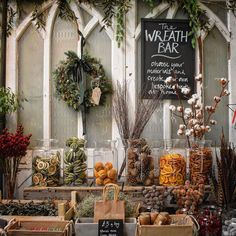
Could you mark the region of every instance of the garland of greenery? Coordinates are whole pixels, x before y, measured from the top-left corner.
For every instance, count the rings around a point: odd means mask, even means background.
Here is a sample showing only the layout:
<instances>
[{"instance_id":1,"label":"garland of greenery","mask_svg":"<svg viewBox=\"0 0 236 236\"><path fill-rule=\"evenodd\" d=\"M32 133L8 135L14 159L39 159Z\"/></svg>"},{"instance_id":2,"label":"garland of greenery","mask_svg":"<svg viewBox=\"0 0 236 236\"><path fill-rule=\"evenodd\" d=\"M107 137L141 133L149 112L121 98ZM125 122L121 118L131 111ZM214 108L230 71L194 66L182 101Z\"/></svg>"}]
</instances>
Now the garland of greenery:
<instances>
[{"instance_id":1,"label":"garland of greenery","mask_svg":"<svg viewBox=\"0 0 236 236\"><path fill-rule=\"evenodd\" d=\"M158 2L165 2L171 5L171 6L175 3L177 3L178 4L180 8L184 9L184 11L188 14L189 18L189 24L191 28L190 36L191 34L192 36L192 45L194 48L196 44L196 40L198 37L199 29L208 30L207 24L208 26L208 20L209 20L205 13L200 7L198 3L198 0L161 0ZM153 9L155 5L156 1L157 0L143 0L145 3L149 5L149 7Z\"/></svg>"},{"instance_id":2,"label":"garland of greenery","mask_svg":"<svg viewBox=\"0 0 236 236\"><path fill-rule=\"evenodd\" d=\"M81 104L85 106L86 112L91 106L96 106L91 100L92 92L95 87L99 87L101 90L101 95L99 105L105 105L107 95L112 93L112 84L110 80L106 77L104 69L101 63L97 59L92 57L87 54L84 55L82 60L78 57L76 53L71 51L65 52L66 59L60 62L56 70L53 72L53 76L55 83L56 94L59 99L65 101L68 106L73 108L75 111L79 111ZM80 84L80 78L77 77L79 66L86 67L84 70L86 78L86 86L88 88L83 91L84 88ZM80 97L83 95L84 93L84 97Z\"/></svg>"},{"instance_id":3,"label":"garland of greenery","mask_svg":"<svg viewBox=\"0 0 236 236\"><path fill-rule=\"evenodd\" d=\"M112 20L114 16L116 19L116 39L119 47L123 41L125 36L125 17L127 13L132 6L131 0L97 0L99 1L91 0L74 0L77 4L84 3L89 4L103 9L104 16L103 21L106 26L109 27L112 25ZM208 18L205 13L206 12L199 7L199 0L144 0L142 1L152 9L157 5L164 2L173 5L174 3L178 3L179 7L185 10L189 17L190 22L191 30L190 34L194 36L192 39L192 44L194 48L198 35L199 29L207 30ZM19 12L21 12L23 8L23 3L30 3L36 5L32 14L32 18L36 23L37 28L44 28L46 19L46 13L42 11L42 4L48 0L15 0ZM73 11L71 10L70 5L71 0L54 0L58 6L58 15L63 19L73 21L76 23L76 17ZM16 12L8 5L8 36L14 25L14 19ZM226 0L225 7L235 13L236 5L235 0ZM2 10L0 7L0 11Z\"/></svg>"},{"instance_id":4,"label":"garland of greenery","mask_svg":"<svg viewBox=\"0 0 236 236\"><path fill-rule=\"evenodd\" d=\"M73 0L77 3L84 3L92 5L97 6L103 9L104 15L103 21L108 28L112 25L112 18L115 17L116 19L116 38L119 47L125 36L125 16L131 7L132 7L131 0L101 0L97 1L93 0ZM192 42L193 47L196 41L197 35L200 29L206 29L207 24L208 20L204 11L199 7L198 0L143 0L143 2L149 6L152 10L157 4L164 2L168 3L172 5L177 2L181 8L183 8L189 16L190 21L190 25L192 29L190 34L194 36ZM23 9L22 8L24 3L30 3L36 5L32 14L32 18L36 23L37 28L45 28L45 23L46 17L45 12L42 11L42 4L48 0L15 0L18 7L19 11ZM71 9L69 3L70 5L71 0L54 0L58 5L58 15L63 19L72 21L76 22L76 17L74 13ZM8 28L8 32L12 29L13 25L13 20L15 12L9 6L8 11L8 16L9 21Z\"/></svg>"}]
</instances>

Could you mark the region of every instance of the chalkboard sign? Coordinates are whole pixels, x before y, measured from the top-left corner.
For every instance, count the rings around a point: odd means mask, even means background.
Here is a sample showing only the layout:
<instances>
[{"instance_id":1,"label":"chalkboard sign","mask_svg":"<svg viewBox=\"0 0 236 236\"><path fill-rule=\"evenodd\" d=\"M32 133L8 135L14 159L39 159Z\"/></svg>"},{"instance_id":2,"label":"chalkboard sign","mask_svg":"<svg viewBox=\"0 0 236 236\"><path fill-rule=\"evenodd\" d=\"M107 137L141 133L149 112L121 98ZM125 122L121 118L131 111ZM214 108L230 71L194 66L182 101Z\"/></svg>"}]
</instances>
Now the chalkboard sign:
<instances>
[{"instance_id":1,"label":"chalkboard sign","mask_svg":"<svg viewBox=\"0 0 236 236\"><path fill-rule=\"evenodd\" d=\"M195 51L191 44L192 37L188 34L192 31L187 20L175 20L145 19L141 19L141 63L142 77L141 84L142 92L141 90L142 98L149 99L154 97L156 93L161 90L163 99L177 99L177 96L172 88L164 82L167 77L171 76L171 72L174 71L178 79L178 84L182 87L189 87L192 94L194 91L195 57Z\"/></svg>"},{"instance_id":2,"label":"chalkboard sign","mask_svg":"<svg viewBox=\"0 0 236 236\"><path fill-rule=\"evenodd\" d=\"M105 219L103 220L99 220L98 225L98 236L123 236L123 220L109 220Z\"/></svg>"}]
</instances>

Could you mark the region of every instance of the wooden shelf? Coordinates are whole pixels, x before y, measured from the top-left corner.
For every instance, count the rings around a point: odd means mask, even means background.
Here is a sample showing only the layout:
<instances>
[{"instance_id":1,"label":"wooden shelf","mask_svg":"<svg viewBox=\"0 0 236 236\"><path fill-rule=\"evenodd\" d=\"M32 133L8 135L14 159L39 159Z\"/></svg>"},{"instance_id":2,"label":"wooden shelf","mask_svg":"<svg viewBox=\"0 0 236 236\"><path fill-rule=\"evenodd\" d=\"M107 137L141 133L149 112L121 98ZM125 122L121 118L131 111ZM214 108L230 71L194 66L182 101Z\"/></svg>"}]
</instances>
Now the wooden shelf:
<instances>
[{"instance_id":1,"label":"wooden shelf","mask_svg":"<svg viewBox=\"0 0 236 236\"><path fill-rule=\"evenodd\" d=\"M24 189L24 199L29 199L27 200L33 199L37 199L44 200L49 198L56 199L70 200L71 196L71 191L76 191L79 197L83 198L85 196L89 193L101 193L103 189L103 187L96 187L92 186L92 187L83 186L77 187L65 186L62 186L58 187L29 187ZM141 197L141 191L143 187L144 186L124 186L123 191L127 193L135 196L135 198L139 197L139 194ZM210 186L206 186L206 191L210 192ZM161 186L157 186L157 189L162 189L165 187ZM151 186L150 186L146 188L151 188Z\"/></svg>"}]
</instances>

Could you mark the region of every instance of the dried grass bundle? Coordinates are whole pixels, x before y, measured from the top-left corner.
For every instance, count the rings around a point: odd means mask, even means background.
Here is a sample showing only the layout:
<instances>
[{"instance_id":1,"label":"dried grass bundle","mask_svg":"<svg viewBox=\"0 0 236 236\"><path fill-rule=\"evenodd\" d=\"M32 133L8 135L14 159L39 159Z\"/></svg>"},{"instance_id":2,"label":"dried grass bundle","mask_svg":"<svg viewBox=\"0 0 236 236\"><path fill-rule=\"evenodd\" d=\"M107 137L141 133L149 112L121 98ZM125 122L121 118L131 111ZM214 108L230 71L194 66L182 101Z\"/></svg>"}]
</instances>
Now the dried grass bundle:
<instances>
[{"instance_id":1,"label":"dried grass bundle","mask_svg":"<svg viewBox=\"0 0 236 236\"><path fill-rule=\"evenodd\" d=\"M225 138L223 131L222 130L221 142L220 153L220 157L216 154L217 166L218 174L216 179L216 175L213 171L211 178L212 183L213 191L215 195L217 203L219 206L223 206L227 208L231 206L232 206L233 200L234 195L236 187L236 150L233 144L228 143Z\"/></svg>"},{"instance_id":2,"label":"dried grass bundle","mask_svg":"<svg viewBox=\"0 0 236 236\"><path fill-rule=\"evenodd\" d=\"M141 93L139 96L137 107L135 114L134 124L131 129L131 121L129 117L128 111L127 92L127 84L126 80L122 86L118 81L115 89L113 103L113 112L118 128L124 147L127 148L127 139L139 139L144 129L157 107L158 107L161 96L161 92L156 93L152 99L144 100L141 99ZM118 178L119 180L125 168L126 164L126 159L124 158L121 168L119 172ZM142 90L146 92L146 89Z\"/></svg>"}]
</instances>

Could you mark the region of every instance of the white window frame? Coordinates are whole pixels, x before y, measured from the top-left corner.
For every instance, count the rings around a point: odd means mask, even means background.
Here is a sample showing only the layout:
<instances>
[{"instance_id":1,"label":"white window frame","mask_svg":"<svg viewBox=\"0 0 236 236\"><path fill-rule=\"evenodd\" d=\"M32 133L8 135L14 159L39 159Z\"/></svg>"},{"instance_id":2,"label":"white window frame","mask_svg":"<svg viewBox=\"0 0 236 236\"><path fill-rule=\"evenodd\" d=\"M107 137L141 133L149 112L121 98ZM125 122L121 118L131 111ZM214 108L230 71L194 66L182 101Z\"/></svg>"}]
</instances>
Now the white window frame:
<instances>
[{"instance_id":1,"label":"white window frame","mask_svg":"<svg viewBox=\"0 0 236 236\"><path fill-rule=\"evenodd\" d=\"M119 49L115 37L114 27L104 29L111 41L111 69L113 82L118 81L122 84L126 79L128 82L129 104L130 114L134 115L136 105L137 91L136 87L137 85L136 77L137 73L137 42L141 33L141 27L140 22L136 28L137 0L132 0L132 7L126 17L126 33L125 42ZM55 21L57 10L57 5L52 1L43 5L43 10L50 8L45 31L39 32L44 41L44 56L43 61L44 65L43 78L43 107L44 111L43 118L43 138L47 139L51 138L51 111L50 90L51 66L51 46L52 31ZM229 85L229 89L231 93L229 97L229 103L236 102L236 72L236 20L230 11L228 14L228 27L204 4L200 2L200 7L204 10L210 19L210 28L216 26L230 47L230 53L232 56L228 58L228 76L230 81ZM6 86L10 87L14 92L18 92L18 41L31 24L35 27L34 22L31 22L31 13L24 20L12 33L7 42L7 77ZM80 7L93 17L86 26L79 8L72 1L71 7L78 19L79 28L86 39L93 30L97 24L104 25L102 21L103 17L95 8L81 3ZM166 10L168 10L166 17L170 19L174 17L178 9L177 5L170 6L168 3L162 3L152 10L153 11L145 16L145 18L156 17ZM163 137L167 139L171 137L171 116L168 108L171 100L165 100L163 107ZM229 141L236 141L236 131L230 126L233 114L229 110ZM112 139L120 138L114 118L112 118ZM8 125L15 128L17 124L17 114L12 114L8 119ZM78 111L78 136L81 137L83 132L82 125L81 113ZM199 72L199 56L198 49L196 49L196 74ZM78 40L77 51L79 56L80 50L80 40ZM201 32L201 36L203 40L207 36L205 32Z\"/></svg>"}]
</instances>

